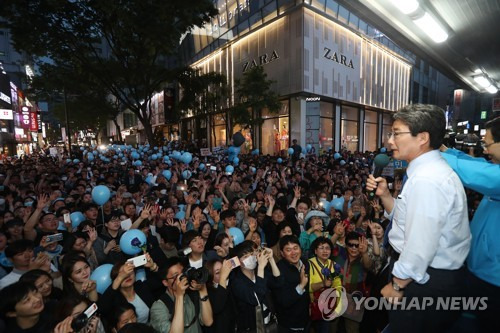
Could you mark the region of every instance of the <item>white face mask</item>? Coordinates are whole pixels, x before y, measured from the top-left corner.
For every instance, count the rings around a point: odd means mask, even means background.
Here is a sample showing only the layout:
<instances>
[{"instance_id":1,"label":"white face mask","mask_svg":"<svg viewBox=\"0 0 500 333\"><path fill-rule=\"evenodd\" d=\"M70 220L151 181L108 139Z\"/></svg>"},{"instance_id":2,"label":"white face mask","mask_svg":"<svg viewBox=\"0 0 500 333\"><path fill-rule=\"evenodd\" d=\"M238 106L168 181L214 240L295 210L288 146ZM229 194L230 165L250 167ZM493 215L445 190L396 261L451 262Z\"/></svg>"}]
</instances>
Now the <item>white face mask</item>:
<instances>
[{"instance_id":1,"label":"white face mask","mask_svg":"<svg viewBox=\"0 0 500 333\"><path fill-rule=\"evenodd\" d=\"M161 195L166 195L167 191L166 189L162 189L160 192Z\"/></svg>"},{"instance_id":2,"label":"white face mask","mask_svg":"<svg viewBox=\"0 0 500 333\"><path fill-rule=\"evenodd\" d=\"M251 255L243 260L242 263L243 263L245 268L252 270L256 268L257 266L257 258L255 255Z\"/></svg>"}]
</instances>

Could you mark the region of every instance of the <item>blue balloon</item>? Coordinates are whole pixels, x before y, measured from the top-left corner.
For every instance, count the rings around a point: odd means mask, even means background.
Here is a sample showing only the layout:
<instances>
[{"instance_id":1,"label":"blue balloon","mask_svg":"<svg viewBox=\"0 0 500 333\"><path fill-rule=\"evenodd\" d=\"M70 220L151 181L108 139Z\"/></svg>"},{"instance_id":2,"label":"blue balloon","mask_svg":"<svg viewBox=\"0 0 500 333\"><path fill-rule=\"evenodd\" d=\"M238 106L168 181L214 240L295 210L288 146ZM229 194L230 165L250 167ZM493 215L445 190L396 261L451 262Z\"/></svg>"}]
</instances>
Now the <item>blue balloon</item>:
<instances>
[{"instance_id":1,"label":"blue balloon","mask_svg":"<svg viewBox=\"0 0 500 333\"><path fill-rule=\"evenodd\" d=\"M199 165L199 169L203 171L205 168L205 164L201 163Z\"/></svg>"},{"instance_id":2,"label":"blue balloon","mask_svg":"<svg viewBox=\"0 0 500 333\"><path fill-rule=\"evenodd\" d=\"M167 155L166 154L163 158L165 162L171 159L170 158L168 155Z\"/></svg>"},{"instance_id":3,"label":"blue balloon","mask_svg":"<svg viewBox=\"0 0 500 333\"><path fill-rule=\"evenodd\" d=\"M342 166L346 164L345 160L341 160L340 162L340 166L341 164Z\"/></svg>"},{"instance_id":4,"label":"blue balloon","mask_svg":"<svg viewBox=\"0 0 500 333\"><path fill-rule=\"evenodd\" d=\"M182 156L180 152L176 151L175 150L172 154L172 157L175 159L179 160L181 156Z\"/></svg>"},{"instance_id":5,"label":"blue balloon","mask_svg":"<svg viewBox=\"0 0 500 333\"><path fill-rule=\"evenodd\" d=\"M184 211L180 211L175 214L175 218L179 219L180 220L184 219L185 217L185 213Z\"/></svg>"},{"instance_id":6,"label":"blue balloon","mask_svg":"<svg viewBox=\"0 0 500 333\"><path fill-rule=\"evenodd\" d=\"M277 161L277 163L281 164L283 162L282 158L278 158Z\"/></svg>"},{"instance_id":7,"label":"blue balloon","mask_svg":"<svg viewBox=\"0 0 500 333\"><path fill-rule=\"evenodd\" d=\"M135 281L142 281L142 282L146 281L146 273L144 268L139 268L141 269L137 269L137 271L135 273Z\"/></svg>"},{"instance_id":8,"label":"blue balloon","mask_svg":"<svg viewBox=\"0 0 500 333\"><path fill-rule=\"evenodd\" d=\"M150 185L151 185L153 181L153 177L154 176L150 175L146 177L145 182L149 184Z\"/></svg>"},{"instance_id":9,"label":"blue balloon","mask_svg":"<svg viewBox=\"0 0 500 333\"><path fill-rule=\"evenodd\" d=\"M227 151L228 151L228 154L232 154L236 155L237 147L231 146L230 146Z\"/></svg>"},{"instance_id":10,"label":"blue balloon","mask_svg":"<svg viewBox=\"0 0 500 333\"><path fill-rule=\"evenodd\" d=\"M81 161L78 159L74 159L73 162L75 164L79 163Z\"/></svg>"},{"instance_id":11,"label":"blue balloon","mask_svg":"<svg viewBox=\"0 0 500 333\"><path fill-rule=\"evenodd\" d=\"M320 199L320 204L321 202L324 211L328 214L329 214L330 210L331 203L325 199Z\"/></svg>"},{"instance_id":12,"label":"blue balloon","mask_svg":"<svg viewBox=\"0 0 500 333\"><path fill-rule=\"evenodd\" d=\"M80 147L80 149L82 152L85 148L84 147Z\"/></svg>"},{"instance_id":13,"label":"blue balloon","mask_svg":"<svg viewBox=\"0 0 500 333\"><path fill-rule=\"evenodd\" d=\"M337 210L341 211L343 210L344 198L342 197L338 198L336 198L331 201L330 205Z\"/></svg>"},{"instance_id":14,"label":"blue balloon","mask_svg":"<svg viewBox=\"0 0 500 333\"><path fill-rule=\"evenodd\" d=\"M256 150L253 150L251 154L254 155L259 155L260 153L259 149L254 149Z\"/></svg>"},{"instance_id":15,"label":"blue balloon","mask_svg":"<svg viewBox=\"0 0 500 333\"><path fill-rule=\"evenodd\" d=\"M234 157L232 161L233 164L238 165L239 161L239 158L238 157Z\"/></svg>"},{"instance_id":16,"label":"blue balloon","mask_svg":"<svg viewBox=\"0 0 500 333\"><path fill-rule=\"evenodd\" d=\"M334 158L337 160L341 158L341 156L337 151L334 155Z\"/></svg>"},{"instance_id":17,"label":"blue balloon","mask_svg":"<svg viewBox=\"0 0 500 333\"><path fill-rule=\"evenodd\" d=\"M386 153L387 149L384 147L383 146L380 150L381 153Z\"/></svg>"},{"instance_id":18,"label":"blue balloon","mask_svg":"<svg viewBox=\"0 0 500 333\"><path fill-rule=\"evenodd\" d=\"M232 174L234 171L234 167L231 165L227 165L225 169L226 172Z\"/></svg>"},{"instance_id":19,"label":"blue balloon","mask_svg":"<svg viewBox=\"0 0 500 333\"><path fill-rule=\"evenodd\" d=\"M96 282L96 288L98 293L103 294L110 285L111 285L112 281L110 273L114 265L110 264L103 264L95 269L92 273L90 277L90 279Z\"/></svg>"},{"instance_id":20,"label":"blue balloon","mask_svg":"<svg viewBox=\"0 0 500 333\"><path fill-rule=\"evenodd\" d=\"M180 204L178 205L179 211L185 211L185 205L184 204Z\"/></svg>"},{"instance_id":21,"label":"blue balloon","mask_svg":"<svg viewBox=\"0 0 500 333\"><path fill-rule=\"evenodd\" d=\"M158 146L157 148L156 146L152 149L157 150L158 150Z\"/></svg>"},{"instance_id":22,"label":"blue balloon","mask_svg":"<svg viewBox=\"0 0 500 333\"><path fill-rule=\"evenodd\" d=\"M118 159L118 155L114 155L113 158L114 159Z\"/></svg>"},{"instance_id":23,"label":"blue balloon","mask_svg":"<svg viewBox=\"0 0 500 333\"><path fill-rule=\"evenodd\" d=\"M119 153L118 157L119 156L121 158L123 158L124 154L123 156L123 153Z\"/></svg>"},{"instance_id":24,"label":"blue balloon","mask_svg":"<svg viewBox=\"0 0 500 333\"><path fill-rule=\"evenodd\" d=\"M138 160L134 162L134 165L137 166L142 166L142 161L140 160Z\"/></svg>"},{"instance_id":25,"label":"blue balloon","mask_svg":"<svg viewBox=\"0 0 500 333\"><path fill-rule=\"evenodd\" d=\"M229 232L233 239L234 245L237 245L243 242L245 238L243 233L239 228L235 227L231 227L229 230Z\"/></svg>"},{"instance_id":26,"label":"blue balloon","mask_svg":"<svg viewBox=\"0 0 500 333\"><path fill-rule=\"evenodd\" d=\"M65 222L59 221L57 229L58 230L66 231L67 229L64 223Z\"/></svg>"},{"instance_id":27,"label":"blue balloon","mask_svg":"<svg viewBox=\"0 0 500 333\"><path fill-rule=\"evenodd\" d=\"M163 146L162 148L164 152L167 152L168 151L168 147L167 146Z\"/></svg>"},{"instance_id":28,"label":"blue balloon","mask_svg":"<svg viewBox=\"0 0 500 333\"><path fill-rule=\"evenodd\" d=\"M294 153L294 149L293 148L289 148L288 150L288 154L291 155L295 154Z\"/></svg>"},{"instance_id":29,"label":"blue balloon","mask_svg":"<svg viewBox=\"0 0 500 333\"><path fill-rule=\"evenodd\" d=\"M188 170L184 170L182 173L182 177L185 179L189 179L192 175L191 171Z\"/></svg>"},{"instance_id":30,"label":"blue balloon","mask_svg":"<svg viewBox=\"0 0 500 333\"><path fill-rule=\"evenodd\" d=\"M305 154L303 155L307 154L307 151L305 147L302 147L302 154Z\"/></svg>"},{"instance_id":31,"label":"blue balloon","mask_svg":"<svg viewBox=\"0 0 500 333\"><path fill-rule=\"evenodd\" d=\"M137 229L130 229L123 234L120 240L120 247L122 252L129 255L136 255L142 251L141 247L146 246L147 242L146 236L141 230Z\"/></svg>"},{"instance_id":32,"label":"blue balloon","mask_svg":"<svg viewBox=\"0 0 500 333\"><path fill-rule=\"evenodd\" d=\"M172 176L172 172L169 170L164 170L162 173L164 177L168 180L170 180L170 179Z\"/></svg>"},{"instance_id":33,"label":"blue balloon","mask_svg":"<svg viewBox=\"0 0 500 333\"><path fill-rule=\"evenodd\" d=\"M101 206L109 200L110 196L110 191L108 187L104 185L97 185L92 191L92 198L94 202L100 206Z\"/></svg>"},{"instance_id":34,"label":"blue balloon","mask_svg":"<svg viewBox=\"0 0 500 333\"><path fill-rule=\"evenodd\" d=\"M172 165L172 161L171 160L167 160L166 162L170 167Z\"/></svg>"},{"instance_id":35,"label":"blue balloon","mask_svg":"<svg viewBox=\"0 0 500 333\"><path fill-rule=\"evenodd\" d=\"M93 161L95 157L94 157L93 153L88 153L87 156L88 161Z\"/></svg>"},{"instance_id":36,"label":"blue balloon","mask_svg":"<svg viewBox=\"0 0 500 333\"><path fill-rule=\"evenodd\" d=\"M180 158L181 162L186 163L184 164L188 164L192 161L192 157L191 153L187 152L186 152L182 154Z\"/></svg>"},{"instance_id":37,"label":"blue balloon","mask_svg":"<svg viewBox=\"0 0 500 333\"><path fill-rule=\"evenodd\" d=\"M312 149L312 145L311 144L307 144L306 147L307 152L310 152Z\"/></svg>"},{"instance_id":38,"label":"blue balloon","mask_svg":"<svg viewBox=\"0 0 500 333\"><path fill-rule=\"evenodd\" d=\"M79 211L76 211L70 214L70 218L72 223L72 228L75 229L76 229L81 222L85 220L85 216Z\"/></svg>"},{"instance_id":39,"label":"blue balloon","mask_svg":"<svg viewBox=\"0 0 500 333\"><path fill-rule=\"evenodd\" d=\"M250 170L252 174L255 174L256 172L256 168L254 167L250 167Z\"/></svg>"},{"instance_id":40,"label":"blue balloon","mask_svg":"<svg viewBox=\"0 0 500 333\"><path fill-rule=\"evenodd\" d=\"M66 159L66 163L70 163L73 161L70 159Z\"/></svg>"},{"instance_id":41,"label":"blue balloon","mask_svg":"<svg viewBox=\"0 0 500 333\"><path fill-rule=\"evenodd\" d=\"M151 159L154 160L155 160L159 157L155 154L153 154L152 156L151 154Z\"/></svg>"}]
</instances>

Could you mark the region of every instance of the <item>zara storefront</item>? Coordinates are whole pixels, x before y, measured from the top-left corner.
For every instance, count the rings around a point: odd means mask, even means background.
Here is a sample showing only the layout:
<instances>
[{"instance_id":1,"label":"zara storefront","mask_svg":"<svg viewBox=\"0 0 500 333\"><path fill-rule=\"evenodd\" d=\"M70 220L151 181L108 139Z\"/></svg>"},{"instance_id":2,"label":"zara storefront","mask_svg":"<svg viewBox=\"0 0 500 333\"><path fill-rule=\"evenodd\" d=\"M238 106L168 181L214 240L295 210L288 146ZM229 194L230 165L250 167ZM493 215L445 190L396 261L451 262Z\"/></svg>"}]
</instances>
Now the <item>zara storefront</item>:
<instances>
[{"instance_id":1,"label":"zara storefront","mask_svg":"<svg viewBox=\"0 0 500 333\"><path fill-rule=\"evenodd\" d=\"M282 100L282 108L278 114L270 114L264 110L259 116L265 121L259 128L242 129L247 139L246 149L259 148L263 154L284 154L291 144L292 139L297 139L301 145L312 144L317 152L331 149L365 150L372 151L385 144L385 133L390 131L390 113L408 103L411 64L407 60L357 31L348 25L304 1L290 1L293 5L281 9L279 1L255 1L260 7L252 6L252 0L248 0L233 9L232 4L237 0L229 0L218 10L222 14L206 27L194 30L188 41L192 43L197 59L190 64L204 72L216 71L225 74L234 94L234 82L252 67L263 66L269 78L275 81L275 88ZM224 113L207 116L215 118L208 120L193 117L181 119L184 139L197 140L196 133L209 138L209 145L213 147L229 143L227 118ZM230 20L245 10L250 11L245 29L240 29L241 22L230 30ZM260 21L252 19L259 12ZM225 44L215 49L214 44L222 44L221 40ZM216 29L219 40L213 38ZM234 131L240 130L239 126L232 126ZM271 10L267 7L274 4Z\"/></svg>"}]
</instances>

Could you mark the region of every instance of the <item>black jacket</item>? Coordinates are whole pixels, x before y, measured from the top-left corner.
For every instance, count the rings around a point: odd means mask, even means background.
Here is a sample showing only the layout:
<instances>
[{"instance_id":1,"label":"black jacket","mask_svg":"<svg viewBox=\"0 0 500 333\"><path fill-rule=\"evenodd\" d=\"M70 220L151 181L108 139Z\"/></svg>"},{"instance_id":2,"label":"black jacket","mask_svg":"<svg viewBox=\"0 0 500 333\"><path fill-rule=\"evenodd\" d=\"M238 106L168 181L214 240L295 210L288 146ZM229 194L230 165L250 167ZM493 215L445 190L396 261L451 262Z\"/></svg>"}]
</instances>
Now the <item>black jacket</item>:
<instances>
[{"instance_id":1,"label":"black jacket","mask_svg":"<svg viewBox=\"0 0 500 333\"><path fill-rule=\"evenodd\" d=\"M134 283L134 291L143 301L147 305L149 309L155 301L159 299L159 296L163 294L165 290L161 282L161 278L155 273L150 273L146 268L147 275L147 279L143 282L139 280ZM112 311L114 306L123 302L127 302L125 296L121 293L119 289L115 290L110 285L103 294L98 298L98 306L101 312L105 314L109 314Z\"/></svg>"},{"instance_id":2,"label":"black jacket","mask_svg":"<svg viewBox=\"0 0 500 333\"><path fill-rule=\"evenodd\" d=\"M274 289L281 279L279 278L274 278L270 270L265 270L264 279L259 277L256 274L256 282L251 281L248 277L244 275L241 269L237 269L231 277L229 285L229 289L234 300L235 306L237 328L238 332L255 329L256 325L255 307L259 304L265 304L268 310L262 312L265 318L267 312L272 308L272 304L270 302L270 289ZM256 294L259 300L257 302Z\"/></svg>"},{"instance_id":3,"label":"black jacket","mask_svg":"<svg viewBox=\"0 0 500 333\"><path fill-rule=\"evenodd\" d=\"M296 288L300 283L300 272L296 267L284 259L282 259L277 264L280 271L280 282L279 287L273 290L273 293L279 325L288 328L302 328L306 327L309 320L309 306L310 298L307 288L301 296L297 291Z\"/></svg>"},{"instance_id":4,"label":"black jacket","mask_svg":"<svg viewBox=\"0 0 500 333\"><path fill-rule=\"evenodd\" d=\"M207 333L234 333L236 325L234 301L233 301L228 289L220 286L214 288L208 288L208 294L209 298L212 308L214 320L212 327L204 327L203 331Z\"/></svg>"}]
</instances>

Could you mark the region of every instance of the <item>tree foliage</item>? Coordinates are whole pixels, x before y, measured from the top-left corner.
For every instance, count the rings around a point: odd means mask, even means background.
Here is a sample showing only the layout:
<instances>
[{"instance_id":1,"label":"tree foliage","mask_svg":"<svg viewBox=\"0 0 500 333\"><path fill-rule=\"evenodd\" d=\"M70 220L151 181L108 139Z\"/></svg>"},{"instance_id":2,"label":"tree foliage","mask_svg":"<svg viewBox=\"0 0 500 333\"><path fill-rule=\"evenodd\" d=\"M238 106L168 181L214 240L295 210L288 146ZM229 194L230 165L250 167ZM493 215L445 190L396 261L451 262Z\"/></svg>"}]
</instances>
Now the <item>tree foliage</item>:
<instances>
[{"instance_id":1,"label":"tree foliage","mask_svg":"<svg viewBox=\"0 0 500 333\"><path fill-rule=\"evenodd\" d=\"M229 109L229 113L232 125L238 124L244 126L262 124L263 120L261 113L263 109L267 109L272 114L278 113L281 107L278 95L272 88L274 81L267 79L267 75L262 66L257 66L244 73L241 80L236 80L235 87L236 91L235 104Z\"/></svg>"},{"instance_id":2,"label":"tree foliage","mask_svg":"<svg viewBox=\"0 0 500 333\"><path fill-rule=\"evenodd\" d=\"M177 65L172 65L172 57L176 55L181 36L195 26L201 26L217 13L211 0L186 1L182 0L71 0L9 0L3 4L0 14L7 20L15 48L38 58L48 57L56 64L63 64L80 73L86 73L114 96L121 104L135 113L143 125L149 140L153 140L151 117L148 106L154 93L162 90L166 83L174 81L184 69Z\"/></svg>"}]
</instances>

